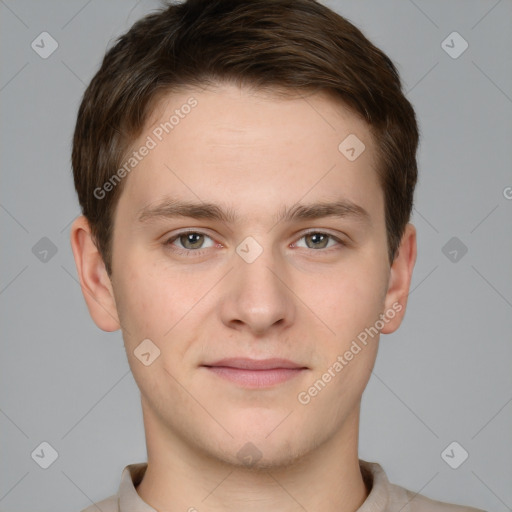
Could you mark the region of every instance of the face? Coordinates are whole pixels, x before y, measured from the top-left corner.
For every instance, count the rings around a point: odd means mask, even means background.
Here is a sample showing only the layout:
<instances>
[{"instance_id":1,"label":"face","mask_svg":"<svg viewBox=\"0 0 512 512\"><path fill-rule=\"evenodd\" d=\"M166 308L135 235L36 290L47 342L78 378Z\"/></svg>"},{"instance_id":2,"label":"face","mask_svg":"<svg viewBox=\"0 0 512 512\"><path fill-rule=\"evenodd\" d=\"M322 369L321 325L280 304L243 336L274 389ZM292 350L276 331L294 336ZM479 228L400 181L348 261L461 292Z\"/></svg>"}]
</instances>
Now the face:
<instances>
[{"instance_id":1,"label":"face","mask_svg":"<svg viewBox=\"0 0 512 512\"><path fill-rule=\"evenodd\" d=\"M212 90L172 93L158 107L133 148L151 147L127 176L114 218L112 286L117 316L122 329L129 363L141 393L147 436L161 434L231 464L243 464L248 453L260 465L286 464L345 431L358 410L359 402L374 365L380 332L390 332L398 327L405 304L391 293L392 270L388 263L383 194L377 179L374 143L366 124L328 96L316 94L296 99L283 99L225 85ZM289 361L266 361L265 369L243 368L244 361L218 362L227 358L256 360L281 359ZM365 145L362 154L355 142L354 136ZM352 134L348 148L339 144Z\"/></svg>"}]
</instances>

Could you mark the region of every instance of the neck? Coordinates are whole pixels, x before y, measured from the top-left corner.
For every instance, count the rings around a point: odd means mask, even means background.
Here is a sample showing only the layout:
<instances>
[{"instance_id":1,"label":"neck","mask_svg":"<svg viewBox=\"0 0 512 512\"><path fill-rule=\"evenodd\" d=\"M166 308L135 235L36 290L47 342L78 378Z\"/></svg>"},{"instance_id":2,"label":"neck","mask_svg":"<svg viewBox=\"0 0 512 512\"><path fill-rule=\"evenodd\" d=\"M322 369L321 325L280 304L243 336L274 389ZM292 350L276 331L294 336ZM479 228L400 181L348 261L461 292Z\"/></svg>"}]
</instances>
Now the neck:
<instances>
[{"instance_id":1,"label":"neck","mask_svg":"<svg viewBox=\"0 0 512 512\"><path fill-rule=\"evenodd\" d=\"M354 512L363 504L369 493L362 476L359 465L358 452L359 407L348 417L339 431L325 442L287 464L271 464L250 468L232 465L211 456L165 430L144 404L143 408L148 454L148 466L142 482L137 486L137 492L144 501L155 509L174 512L186 510L190 512L259 512L263 507L286 512L321 510L325 512Z\"/></svg>"}]
</instances>

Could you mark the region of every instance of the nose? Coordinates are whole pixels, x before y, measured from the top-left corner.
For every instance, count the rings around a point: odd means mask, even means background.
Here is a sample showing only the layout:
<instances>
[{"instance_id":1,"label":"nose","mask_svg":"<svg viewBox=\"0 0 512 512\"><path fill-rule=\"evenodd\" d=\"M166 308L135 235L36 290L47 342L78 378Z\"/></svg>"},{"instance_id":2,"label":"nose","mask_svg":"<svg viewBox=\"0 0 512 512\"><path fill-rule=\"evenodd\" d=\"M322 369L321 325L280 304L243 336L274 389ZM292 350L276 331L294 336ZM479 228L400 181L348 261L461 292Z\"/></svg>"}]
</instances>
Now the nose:
<instances>
[{"instance_id":1,"label":"nose","mask_svg":"<svg viewBox=\"0 0 512 512\"><path fill-rule=\"evenodd\" d=\"M237 254L234 255L235 262L233 270L227 276L228 281L224 295L220 298L221 302L220 313L224 324L233 329L250 331L253 335L258 336L268 334L270 330L284 330L293 323L296 313L296 305L293 293L289 289L289 277L286 273L282 260L270 250L264 250L255 260L249 263Z\"/></svg>"}]
</instances>

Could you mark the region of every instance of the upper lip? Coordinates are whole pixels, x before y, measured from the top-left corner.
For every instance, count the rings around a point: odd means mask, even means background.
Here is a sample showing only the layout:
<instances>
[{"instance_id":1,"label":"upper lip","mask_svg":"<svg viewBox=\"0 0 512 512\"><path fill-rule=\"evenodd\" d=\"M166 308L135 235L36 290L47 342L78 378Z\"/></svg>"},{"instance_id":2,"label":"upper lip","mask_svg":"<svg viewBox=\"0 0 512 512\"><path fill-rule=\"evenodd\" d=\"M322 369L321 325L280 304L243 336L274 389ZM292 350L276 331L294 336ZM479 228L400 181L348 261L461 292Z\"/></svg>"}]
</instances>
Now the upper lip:
<instances>
[{"instance_id":1,"label":"upper lip","mask_svg":"<svg viewBox=\"0 0 512 512\"><path fill-rule=\"evenodd\" d=\"M202 365L207 367L218 366L252 370L265 370L283 368L291 369L296 368L304 368L306 367L289 360L280 358L262 359L261 360L246 358L226 358L207 364Z\"/></svg>"}]
</instances>

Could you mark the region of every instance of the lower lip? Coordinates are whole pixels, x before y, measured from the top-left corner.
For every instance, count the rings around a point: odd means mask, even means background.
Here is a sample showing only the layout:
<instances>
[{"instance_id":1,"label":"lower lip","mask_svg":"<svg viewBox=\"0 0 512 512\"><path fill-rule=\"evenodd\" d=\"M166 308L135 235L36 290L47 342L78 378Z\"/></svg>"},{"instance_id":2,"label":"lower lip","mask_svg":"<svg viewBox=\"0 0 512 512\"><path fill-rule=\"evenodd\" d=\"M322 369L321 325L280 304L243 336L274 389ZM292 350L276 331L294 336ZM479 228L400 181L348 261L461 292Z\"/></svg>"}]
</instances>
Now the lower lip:
<instances>
[{"instance_id":1,"label":"lower lip","mask_svg":"<svg viewBox=\"0 0 512 512\"><path fill-rule=\"evenodd\" d=\"M303 372L306 368L280 368L264 370L252 370L218 366L219 367L205 367L211 371L225 379L238 384L244 387L253 388L263 388L272 386L289 380L297 376Z\"/></svg>"}]
</instances>

